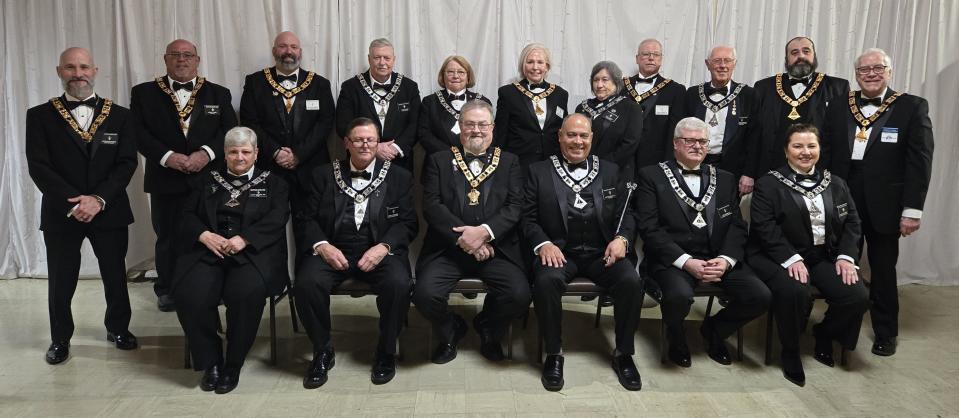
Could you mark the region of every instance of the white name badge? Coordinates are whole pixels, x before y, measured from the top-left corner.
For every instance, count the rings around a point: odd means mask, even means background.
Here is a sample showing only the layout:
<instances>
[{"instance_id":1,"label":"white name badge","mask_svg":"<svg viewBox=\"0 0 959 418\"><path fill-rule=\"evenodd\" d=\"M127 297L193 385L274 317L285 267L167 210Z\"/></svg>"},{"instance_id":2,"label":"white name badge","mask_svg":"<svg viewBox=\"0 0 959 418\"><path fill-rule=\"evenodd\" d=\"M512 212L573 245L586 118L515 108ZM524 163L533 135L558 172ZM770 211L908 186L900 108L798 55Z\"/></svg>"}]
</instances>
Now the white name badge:
<instances>
[{"instance_id":1,"label":"white name badge","mask_svg":"<svg viewBox=\"0 0 959 418\"><path fill-rule=\"evenodd\" d=\"M306 108L306 110L318 110L320 109L319 100L306 100L305 104Z\"/></svg>"},{"instance_id":2,"label":"white name badge","mask_svg":"<svg viewBox=\"0 0 959 418\"><path fill-rule=\"evenodd\" d=\"M565 116L565 112L562 108L558 107L557 107L555 111L555 113L559 118L563 118Z\"/></svg>"},{"instance_id":3,"label":"white name badge","mask_svg":"<svg viewBox=\"0 0 959 418\"><path fill-rule=\"evenodd\" d=\"M461 132L460 127L458 123L454 123L453 127L449 130L453 133L457 135L459 135Z\"/></svg>"},{"instance_id":4,"label":"white name badge","mask_svg":"<svg viewBox=\"0 0 959 418\"><path fill-rule=\"evenodd\" d=\"M655 108L655 115L668 115L670 106L668 105L656 105Z\"/></svg>"},{"instance_id":5,"label":"white name badge","mask_svg":"<svg viewBox=\"0 0 959 418\"><path fill-rule=\"evenodd\" d=\"M898 128L891 128L883 127L881 133L880 138L881 142L888 143L898 143Z\"/></svg>"}]
</instances>

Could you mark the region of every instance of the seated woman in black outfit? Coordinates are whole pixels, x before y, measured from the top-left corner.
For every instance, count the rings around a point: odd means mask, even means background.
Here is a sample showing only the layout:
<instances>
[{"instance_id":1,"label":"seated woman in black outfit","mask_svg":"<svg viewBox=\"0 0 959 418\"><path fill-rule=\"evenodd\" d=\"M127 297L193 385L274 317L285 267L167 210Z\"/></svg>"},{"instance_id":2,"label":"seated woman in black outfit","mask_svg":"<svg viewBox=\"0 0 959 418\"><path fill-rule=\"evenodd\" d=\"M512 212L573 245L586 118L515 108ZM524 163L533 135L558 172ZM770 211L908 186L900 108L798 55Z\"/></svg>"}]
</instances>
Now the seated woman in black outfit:
<instances>
[{"instance_id":1,"label":"seated woman in black outfit","mask_svg":"<svg viewBox=\"0 0 959 418\"><path fill-rule=\"evenodd\" d=\"M184 208L182 223L178 236L182 252L179 256L173 284L177 315L186 335L195 370L205 371L199 385L202 390L225 394L236 387L244 360L254 342L267 297L281 292L289 281L285 253L285 226L289 217L288 186L282 177L253 166L257 156L257 139L254 131L246 127L235 127L226 133L224 143L225 168L218 168L196 178L191 195ZM217 333L218 306L222 302L226 307L227 346L224 354L221 339Z\"/></svg>"},{"instance_id":2,"label":"seated woman in black outfit","mask_svg":"<svg viewBox=\"0 0 959 418\"><path fill-rule=\"evenodd\" d=\"M620 93L623 88L623 79L621 69L612 61L601 61L593 66L590 77L591 89L595 97L583 101L576 107L575 111L589 116L592 120L592 130L593 134L592 153L603 159L615 162L620 167L620 179L631 180L634 175L634 160L643 126L643 115L641 106Z\"/></svg>"},{"instance_id":3,"label":"seated woman in black outfit","mask_svg":"<svg viewBox=\"0 0 959 418\"><path fill-rule=\"evenodd\" d=\"M855 262L859 256L857 244L861 234L860 221L846 182L828 171L815 168L820 156L820 134L814 125L796 124L787 129L785 151L788 165L770 172L756 183L751 206L751 224L747 254L747 261L772 291L772 312L776 321L782 346L781 365L785 379L800 386L805 385L805 376L799 354L799 335L811 303L810 284L823 293L829 306L822 321L812 328L815 339L814 359L833 368L833 342L837 341L845 350L855 349L863 316L868 304L868 294L859 276Z\"/></svg>"},{"instance_id":4,"label":"seated woman in black outfit","mask_svg":"<svg viewBox=\"0 0 959 418\"><path fill-rule=\"evenodd\" d=\"M458 122L461 108L466 102L476 99L492 104L489 99L481 94L468 90L475 85L476 78L470 64L464 57L457 55L446 57L439 71L437 81L441 89L423 98L418 121L418 129L419 141L428 155L435 152L449 150L451 146L460 144L460 130Z\"/></svg>"}]
</instances>

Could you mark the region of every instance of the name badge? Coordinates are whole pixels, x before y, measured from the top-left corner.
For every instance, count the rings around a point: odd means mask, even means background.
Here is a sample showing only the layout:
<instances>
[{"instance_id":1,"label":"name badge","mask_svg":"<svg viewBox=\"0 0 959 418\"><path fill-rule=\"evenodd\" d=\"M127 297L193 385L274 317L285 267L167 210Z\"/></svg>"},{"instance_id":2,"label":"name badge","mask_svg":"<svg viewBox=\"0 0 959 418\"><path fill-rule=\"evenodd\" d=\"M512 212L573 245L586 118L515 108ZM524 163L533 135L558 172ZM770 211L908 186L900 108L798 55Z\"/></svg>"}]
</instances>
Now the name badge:
<instances>
[{"instance_id":1,"label":"name badge","mask_svg":"<svg viewBox=\"0 0 959 418\"><path fill-rule=\"evenodd\" d=\"M118 141L118 134L116 133L104 133L100 143L103 145L116 145Z\"/></svg>"},{"instance_id":2,"label":"name badge","mask_svg":"<svg viewBox=\"0 0 959 418\"><path fill-rule=\"evenodd\" d=\"M251 188L249 192L249 197L252 198L267 198L268 196L267 189L265 188Z\"/></svg>"},{"instance_id":3,"label":"name badge","mask_svg":"<svg viewBox=\"0 0 959 418\"><path fill-rule=\"evenodd\" d=\"M723 219L729 216L733 213L729 205L724 205L726 206L719 207L717 208L717 212L718 214L720 219Z\"/></svg>"},{"instance_id":4,"label":"name badge","mask_svg":"<svg viewBox=\"0 0 959 418\"><path fill-rule=\"evenodd\" d=\"M398 206L390 207L388 206L384 209L386 209L386 219L398 218L399 214L399 208Z\"/></svg>"},{"instance_id":5,"label":"name badge","mask_svg":"<svg viewBox=\"0 0 959 418\"><path fill-rule=\"evenodd\" d=\"M562 108L558 107L556 107L555 112L556 116L557 116L560 118L564 118L565 116L565 112Z\"/></svg>"},{"instance_id":6,"label":"name badge","mask_svg":"<svg viewBox=\"0 0 959 418\"><path fill-rule=\"evenodd\" d=\"M880 137L881 142L888 143L898 143L898 128L884 127L883 126Z\"/></svg>"},{"instance_id":7,"label":"name badge","mask_svg":"<svg viewBox=\"0 0 959 418\"><path fill-rule=\"evenodd\" d=\"M740 116L739 119L738 125L740 126L744 126L748 124L748 121L749 117L747 116Z\"/></svg>"},{"instance_id":8,"label":"name badge","mask_svg":"<svg viewBox=\"0 0 959 418\"><path fill-rule=\"evenodd\" d=\"M614 199L617 197L615 188L605 188L607 189L602 189L602 195L604 200Z\"/></svg>"},{"instance_id":9,"label":"name badge","mask_svg":"<svg viewBox=\"0 0 959 418\"><path fill-rule=\"evenodd\" d=\"M458 135L462 132L458 123L454 123L452 128L450 130L453 134Z\"/></svg>"},{"instance_id":10,"label":"name badge","mask_svg":"<svg viewBox=\"0 0 959 418\"><path fill-rule=\"evenodd\" d=\"M656 105L655 108L655 115L659 116L664 115L669 115L669 111L670 107L669 105Z\"/></svg>"},{"instance_id":11,"label":"name badge","mask_svg":"<svg viewBox=\"0 0 959 418\"><path fill-rule=\"evenodd\" d=\"M305 102L305 106L306 110L319 110L320 108L319 100L306 100Z\"/></svg>"},{"instance_id":12,"label":"name badge","mask_svg":"<svg viewBox=\"0 0 959 418\"><path fill-rule=\"evenodd\" d=\"M409 102L405 102L407 103L398 103L398 110L402 112L408 112L410 108Z\"/></svg>"},{"instance_id":13,"label":"name badge","mask_svg":"<svg viewBox=\"0 0 959 418\"><path fill-rule=\"evenodd\" d=\"M204 105L204 114L207 115L211 116L215 116L220 114L220 110L219 105Z\"/></svg>"},{"instance_id":14,"label":"name badge","mask_svg":"<svg viewBox=\"0 0 959 418\"><path fill-rule=\"evenodd\" d=\"M619 115L611 112L604 115L604 119L608 120L610 122L615 122L619 117Z\"/></svg>"},{"instance_id":15,"label":"name badge","mask_svg":"<svg viewBox=\"0 0 959 418\"><path fill-rule=\"evenodd\" d=\"M837 213L839 218L841 219L847 216L848 212L848 204L846 203L841 203L836 206Z\"/></svg>"}]
</instances>

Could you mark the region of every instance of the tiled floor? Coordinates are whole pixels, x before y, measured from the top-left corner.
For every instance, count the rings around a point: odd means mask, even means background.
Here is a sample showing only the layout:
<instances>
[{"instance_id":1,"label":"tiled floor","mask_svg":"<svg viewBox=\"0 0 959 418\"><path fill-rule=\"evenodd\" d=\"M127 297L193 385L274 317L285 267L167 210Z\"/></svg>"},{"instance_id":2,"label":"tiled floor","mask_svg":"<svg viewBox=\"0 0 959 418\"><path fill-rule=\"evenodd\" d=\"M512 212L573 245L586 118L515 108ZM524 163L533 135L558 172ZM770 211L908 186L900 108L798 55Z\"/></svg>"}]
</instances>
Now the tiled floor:
<instances>
[{"instance_id":1,"label":"tiled floor","mask_svg":"<svg viewBox=\"0 0 959 418\"><path fill-rule=\"evenodd\" d=\"M258 340L243 371L239 387L227 396L201 392L196 386L200 374L182 368L183 337L174 313L157 312L150 283L130 284L134 310L132 329L143 347L130 353L117 350L104 341L102 288L99 281L82 280L73 305L77 326L69 362L51 367L42 360L48 341L45 280L19 279L0 282L0 417L29 416L324 416L490 415L501 416L853 416L959 416L959 304L959 287L900 287L903 310L899 353L887 359L870 354L871 334L867 315L858 351L852 354L850 370L825 368L806 354L807 387L799 389L782 378L778 365L762 366L764 317L746 328L745 361L722 367L704 356L697 331L706 301L698 301L686 326L693 352L693 368L683 369L659 364L659 308L645 309L635 359L645 382L641 392L628 392L621 388L608 364L612 332L611 310L605 310L601 330L592 327L594 305L570 299L565 315L566 387L555 394L542 390L536 358L535 317L526 331L515 323L514 360L493 365L477 352L478 339L472 331L462 344L459 357L446 366L428 363L428 325L413 309L402 342L406 357L391 384L372 386L369 375L376 324L374 298L334 297L334 340L338 358L327 385L317 390L304 390L300 384L311 350L305 334L292 334L287 303L279 306L279 366L270 367L267 314L262 323ZM453 296L452 302L469 320L481 302ZM813 318L820 318L824 303L818 302ZM807 335L804 347L811 349L812 342Z\"/></svg>"}]
</instances>

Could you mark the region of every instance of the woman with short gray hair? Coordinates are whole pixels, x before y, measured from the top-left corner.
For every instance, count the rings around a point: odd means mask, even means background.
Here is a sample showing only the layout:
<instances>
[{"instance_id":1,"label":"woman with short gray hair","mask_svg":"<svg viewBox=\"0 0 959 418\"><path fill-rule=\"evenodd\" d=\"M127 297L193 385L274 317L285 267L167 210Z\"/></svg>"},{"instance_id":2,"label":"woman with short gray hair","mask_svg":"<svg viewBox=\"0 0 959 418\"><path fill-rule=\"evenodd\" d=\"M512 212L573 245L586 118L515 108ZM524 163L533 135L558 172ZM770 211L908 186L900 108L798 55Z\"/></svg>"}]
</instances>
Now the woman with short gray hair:
<instances>
[{"instance_id":1,"label":"woman with short gray hair","mask_svg":"<svg viewBox=\"0 0 959 418\"><path fill-rule=\"evenodd\" d=\"M590 84L594 97L585 100L576 107L576 112L591 117L593 136L591 153L603 159L614 162L619 166L620 178L628 180L634 178L636 153L643 124L643 115L641 107L633 101L620 94L623 87L622 72L616 64L610 61L601 61L593 66L590 76Z\"/></svg>"}]
</instances>

